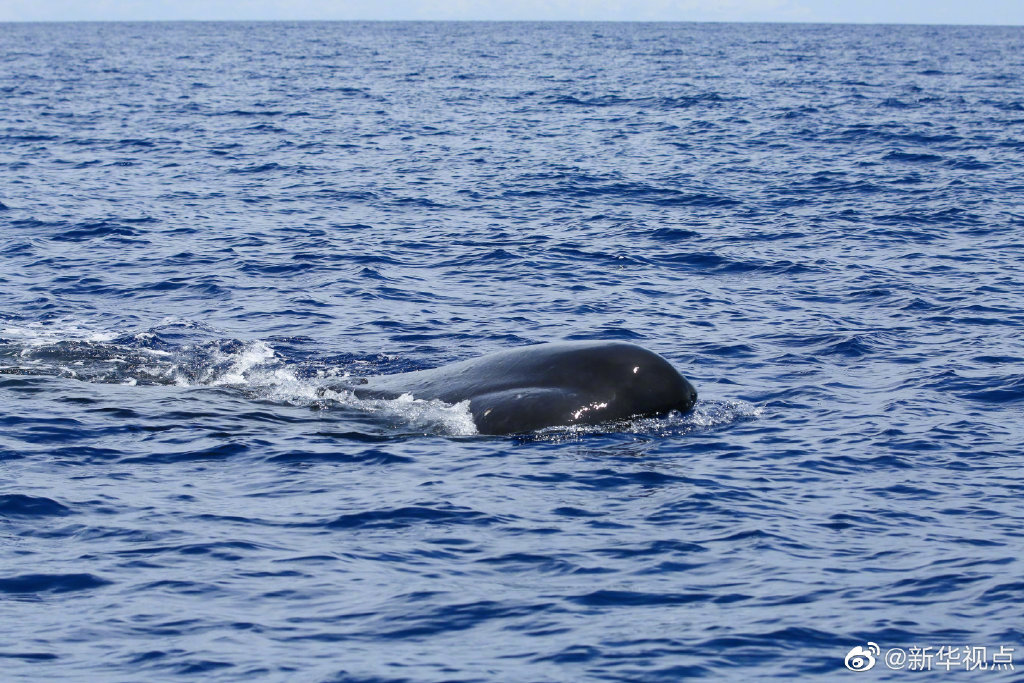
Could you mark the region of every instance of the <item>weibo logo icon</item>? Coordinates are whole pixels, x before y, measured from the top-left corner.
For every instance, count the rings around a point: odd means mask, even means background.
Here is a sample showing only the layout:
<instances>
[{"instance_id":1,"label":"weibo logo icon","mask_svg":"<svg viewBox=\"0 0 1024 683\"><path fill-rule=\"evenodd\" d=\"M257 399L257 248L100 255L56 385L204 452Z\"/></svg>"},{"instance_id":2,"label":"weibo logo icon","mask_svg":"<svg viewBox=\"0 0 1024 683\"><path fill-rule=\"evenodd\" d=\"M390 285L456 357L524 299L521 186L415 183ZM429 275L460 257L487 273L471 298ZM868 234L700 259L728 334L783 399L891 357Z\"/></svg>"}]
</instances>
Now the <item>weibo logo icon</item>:
<instances>
[{"instance_id":1,"label":"weibo logo icon","mask_svg":"<svg viewBox=\"0 0 1024 683\"><path fill-rule=\"evenodd\" d=\"M880 648L876 643L868 641L866 648L862 646L856 646L852 648L846 656L844 662L846 668L852 671L867 671L873 668L876 663L876 655L880 655Z\"/></svg>"}]
</instances>

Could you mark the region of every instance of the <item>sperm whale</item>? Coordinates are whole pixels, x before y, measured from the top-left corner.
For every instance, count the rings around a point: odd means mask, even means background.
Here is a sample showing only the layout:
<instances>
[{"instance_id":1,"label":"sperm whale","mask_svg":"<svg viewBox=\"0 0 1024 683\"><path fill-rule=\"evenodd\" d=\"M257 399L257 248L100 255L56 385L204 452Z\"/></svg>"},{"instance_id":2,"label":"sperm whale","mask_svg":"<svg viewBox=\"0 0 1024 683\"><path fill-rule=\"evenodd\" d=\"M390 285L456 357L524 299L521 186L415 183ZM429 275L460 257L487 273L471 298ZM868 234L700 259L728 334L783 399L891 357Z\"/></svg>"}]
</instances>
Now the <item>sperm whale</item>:
<instances>
[{"instance_id":1,"label":"sperm whale","mask_svg":"<svg viewBox=\"0 0 1024 683\"><path fill-rule=\"evenodd\" d=\"M428 370L369 377L338 387L353 392L357 398L392 399L408 393L419 399L436 399L453 404L468 400L471 413L479 433L492 435L524 433L552 426L589 425L632 417L664 415L672 411L688 412L697 400L697 391L668 361L655 353L634 344L617 341L582 341L546 343L505 350Z\"/></svg>"}]
</instances>

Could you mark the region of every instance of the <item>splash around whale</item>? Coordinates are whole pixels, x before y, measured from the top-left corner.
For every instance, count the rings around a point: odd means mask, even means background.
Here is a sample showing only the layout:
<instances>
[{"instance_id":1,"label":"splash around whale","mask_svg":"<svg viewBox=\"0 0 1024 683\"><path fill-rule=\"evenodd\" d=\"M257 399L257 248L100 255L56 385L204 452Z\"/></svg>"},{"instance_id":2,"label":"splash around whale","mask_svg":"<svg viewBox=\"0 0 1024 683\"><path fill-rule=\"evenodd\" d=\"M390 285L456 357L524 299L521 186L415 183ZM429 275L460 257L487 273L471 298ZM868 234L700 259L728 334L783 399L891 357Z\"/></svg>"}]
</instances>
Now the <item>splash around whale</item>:
<instances>
[{"instance_id":1,"label":"splash around whale","mask_svg":"<svg viewBox=\"0 0 1024 683\"><path fill-rule=\"evenodd\" d=\"M493 435L524 433L552 426L589 425L635 417L664 415L672 411L689 412L697 399L697 391L670 363L660 356L637 345L615 341L585 341L546 343L506 350L428 370L362 378L335 388L353 392L357 398L392 399L407 394L419 399L435 399L454 404L466 400L479 433Z\"/></svg>"}]
</instances>

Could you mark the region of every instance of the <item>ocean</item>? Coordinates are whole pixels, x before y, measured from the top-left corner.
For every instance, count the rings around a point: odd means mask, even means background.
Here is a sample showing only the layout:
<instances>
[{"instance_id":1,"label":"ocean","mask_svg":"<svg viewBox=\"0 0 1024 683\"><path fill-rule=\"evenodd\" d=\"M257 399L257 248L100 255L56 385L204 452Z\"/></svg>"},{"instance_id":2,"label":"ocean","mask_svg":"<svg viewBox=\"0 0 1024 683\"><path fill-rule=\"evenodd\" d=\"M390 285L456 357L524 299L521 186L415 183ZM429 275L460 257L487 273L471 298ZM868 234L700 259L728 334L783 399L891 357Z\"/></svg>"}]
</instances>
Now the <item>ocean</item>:
<instances>
[{"instance_id":1,"label":"ocean","mask_svg":"<svg viewBox=\"0 0 1024 683\"><path fill-rule=\"evenodd\" d=\"M1024 28L833 25L567 23L306 23L0 24L0 653L5 681L630 681L828 679L864 668L874 680L903 680L908 669L1012 679L1023 665L1024 530ZM329 388L345 378L425 369L521 345L560 340L626 340L662 354L701 394L692 413L502 437L480 436L466 407L422 399L362 400Z\"/></svg>"}]
</instances>

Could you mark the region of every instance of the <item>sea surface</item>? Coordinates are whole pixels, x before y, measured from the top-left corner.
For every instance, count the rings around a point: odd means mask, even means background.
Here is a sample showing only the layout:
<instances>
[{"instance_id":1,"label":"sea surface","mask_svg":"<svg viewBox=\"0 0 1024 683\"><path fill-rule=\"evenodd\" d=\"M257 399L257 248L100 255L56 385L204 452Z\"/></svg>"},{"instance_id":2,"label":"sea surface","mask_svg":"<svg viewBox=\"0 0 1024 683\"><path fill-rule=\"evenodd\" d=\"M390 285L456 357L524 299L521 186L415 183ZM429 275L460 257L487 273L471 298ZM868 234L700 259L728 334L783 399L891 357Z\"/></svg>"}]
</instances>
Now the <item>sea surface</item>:
<instances>
[{"instance_id":1,"label":"sea surface","mask_svg":"<svg viewBox=\"0 0 1024 683\"><path fill-rule=\"evenodd\" d=\"M904 681L914 667L980 680L1022 676L1024 653L1024 29L989 27L536 23L0 24L0 667L4 681L658 681L860 677ZM423 369L533 342L594 339L633 341L668 358L701 392L693 413L505 437L479 436L466 407L414 398L366 402L331 388L340 378ZM871 673L849 674L847 653L879 646ZM901 671L884 658L895 648L909 654Z\"/></svg>"}]
</instances>

